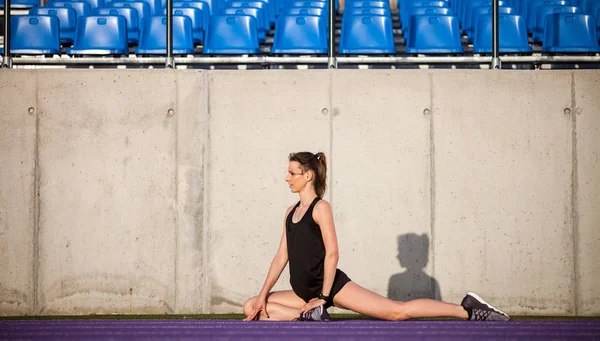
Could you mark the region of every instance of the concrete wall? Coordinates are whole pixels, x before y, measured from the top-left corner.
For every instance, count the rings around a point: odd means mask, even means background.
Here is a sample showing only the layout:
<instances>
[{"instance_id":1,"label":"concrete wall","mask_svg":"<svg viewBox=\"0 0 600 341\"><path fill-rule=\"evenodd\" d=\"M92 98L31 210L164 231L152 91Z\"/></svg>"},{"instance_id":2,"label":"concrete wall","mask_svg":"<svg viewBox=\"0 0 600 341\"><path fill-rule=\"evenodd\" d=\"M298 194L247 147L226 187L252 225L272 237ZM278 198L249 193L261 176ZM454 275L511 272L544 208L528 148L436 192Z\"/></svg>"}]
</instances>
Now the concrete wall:
<instances>
[{"instance_id":1,"label":"concrete wall","mask_svg":"<svg viewBox=\"0 0 600 341\"><path fill-rule=\"evenodd\" d=\"M332 203L341 252L340 267L356 282L383 295L401 300L427 296L457 303L466 290L474 290L513 314L550 315L600 315L599 265L600 153L600 73L596 71L362 71L145 71L125 70L37 71L0 71L0 272L0 315L26 315L129 313L212 313L241 312L242 301L259 291L280 240L285 209L297 201L284 184L289 151L325 151L329 163L327 200ZM274 289L289 289L287 268Z\"/></svg>"}]
</instances>

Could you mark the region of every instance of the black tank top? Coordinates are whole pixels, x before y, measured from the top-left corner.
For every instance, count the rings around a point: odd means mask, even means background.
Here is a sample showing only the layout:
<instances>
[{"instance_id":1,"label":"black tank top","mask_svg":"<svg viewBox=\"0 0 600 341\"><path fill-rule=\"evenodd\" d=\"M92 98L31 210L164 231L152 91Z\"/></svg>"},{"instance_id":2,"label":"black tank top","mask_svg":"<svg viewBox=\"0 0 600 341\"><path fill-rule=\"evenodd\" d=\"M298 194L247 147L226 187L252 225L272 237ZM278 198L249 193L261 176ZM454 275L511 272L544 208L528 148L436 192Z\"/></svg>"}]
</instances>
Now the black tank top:
<instances>
[{"instance_id":1,"label":"black tank top","mask_svg":"<svg viewBox=\"0 0 600 341\"><path fill-rule=\"evenodd\" d=\"M293 223L292 218L300 202L290 211L286 221L286 228L288 255L290 275L290 283L295 293L303 299L316 297L322 289L324 268L325 248L321 232L319 225L315 222L312 216L314 207L321 198L317 197L313 201L299 222Z\"/></svg>"}]
</instances>

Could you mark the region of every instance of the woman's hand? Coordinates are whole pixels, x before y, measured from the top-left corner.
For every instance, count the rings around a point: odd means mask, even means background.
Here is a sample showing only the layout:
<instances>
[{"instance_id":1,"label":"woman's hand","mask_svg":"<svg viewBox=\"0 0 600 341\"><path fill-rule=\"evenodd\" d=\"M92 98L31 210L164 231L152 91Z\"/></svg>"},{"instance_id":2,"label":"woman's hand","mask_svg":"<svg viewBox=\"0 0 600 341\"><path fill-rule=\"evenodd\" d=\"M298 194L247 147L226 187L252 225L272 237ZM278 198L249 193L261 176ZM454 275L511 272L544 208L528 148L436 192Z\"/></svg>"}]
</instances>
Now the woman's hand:
<instances>
[{"instance_id":1,"label":"woman's hand","mask_svg":"<svg viewBox=\"0 0 600 341\"><path fill-rule=\"evenodd\" d=\"M267 301L265 296L265 298L261 297L257 297L257 298L254 302L252 309L252 313L246 318L245 317L244 321L249 321L260 318L260 312L263 311L266 317L269 318L269 317L266 306L267 306Z\"/></svg>"},{"instance_id":2,"label":"woman's hand","mask_svg":"<svg viewBox=\"0 0 600 341\"><path fill-rule=\"evenodd\" d=\"M327 302L325 300L316 298L314 298L312 299L302 307L300 311L301 315L319 306L319 305L323 305Z\"/></svg>"}]
</instances>

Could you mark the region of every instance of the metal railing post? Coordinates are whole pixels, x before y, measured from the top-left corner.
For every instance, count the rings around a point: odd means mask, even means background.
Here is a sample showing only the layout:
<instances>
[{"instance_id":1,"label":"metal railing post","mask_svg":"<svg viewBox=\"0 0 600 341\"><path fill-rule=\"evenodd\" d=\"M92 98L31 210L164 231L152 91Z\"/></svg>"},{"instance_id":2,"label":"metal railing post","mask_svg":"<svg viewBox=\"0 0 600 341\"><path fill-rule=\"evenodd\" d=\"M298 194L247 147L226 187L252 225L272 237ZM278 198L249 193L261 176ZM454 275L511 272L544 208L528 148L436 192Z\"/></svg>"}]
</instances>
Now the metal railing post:
<instances>
[{"instance_id":1,"label":"metal railing post","mask_svg":"<svg viewBox=\"0 0 600 341\"><path fill-rule=\"evenodd\" d=\"M492 15L492 58L491 69L501 69L501 61L499 57L499 13L498 15L499 0L493 0Z\"/></svg>"},{"instance_id":2,"label":"metal railing post","mask_svg":"<svg viewBox=\"0 0 600 341\"><path fill-rule=\"evenodd\" d=\"M328 12L329 20L329 30L328 59L328 68L333 69L337 68L337 61L335 55L335 0L329 0Z\"/></svg>"},{"instance_id":3,"label":"metal railing post","mask_svg":"<svg viewBox=\"0 0 600 341\"><path fill-rule=\"evenodd\" d=\"M12 64L12 59L10 53L10 12L11 0L5 0L4 3L4 52L1 63L1 68L12 68L13 62Z\"/></svg>"},{"instance_id":4,"label":"metal railing post","mask_svg":"<svg viewBox=\"0 0 600 341\"><path fill-rule=\"evenodd\" d=\"M172 20L173 16L173 0L167 0L166 3L166 21L167 19L166 36L167 34L166 40L167 44L166 49L166 53L165 68L175 68L175 64L173 56L173 24Z\"/></svg>"}]
</instances>

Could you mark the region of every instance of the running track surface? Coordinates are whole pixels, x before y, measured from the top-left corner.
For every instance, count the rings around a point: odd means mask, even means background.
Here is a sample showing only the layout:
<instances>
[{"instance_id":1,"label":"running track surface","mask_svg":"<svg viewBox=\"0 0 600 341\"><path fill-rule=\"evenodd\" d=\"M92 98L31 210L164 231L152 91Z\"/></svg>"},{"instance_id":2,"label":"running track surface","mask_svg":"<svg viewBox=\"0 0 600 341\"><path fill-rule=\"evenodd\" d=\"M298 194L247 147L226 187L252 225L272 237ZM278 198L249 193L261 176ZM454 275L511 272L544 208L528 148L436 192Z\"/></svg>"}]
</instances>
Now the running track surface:
<instances>
[{"instance_id":1,"label":"running track surface","mask_svg":"<svg viewBox=\"0 0 600 341\"><path fill-rule=\"evenodd\" d=\"M101 340L127 341L132 340L253 340L288 340L292 341L339 340L347 341L354 340L461 340L480 340L484 341L499 340L600 340L600 320L525 320L505 322L431 321L414 321L394 322L367 320L341 320L323 323L309 322L246 322L230 320L1 320L0 325L0 340L84 340L88 341Z\"/></svg>"}]
</instances>

